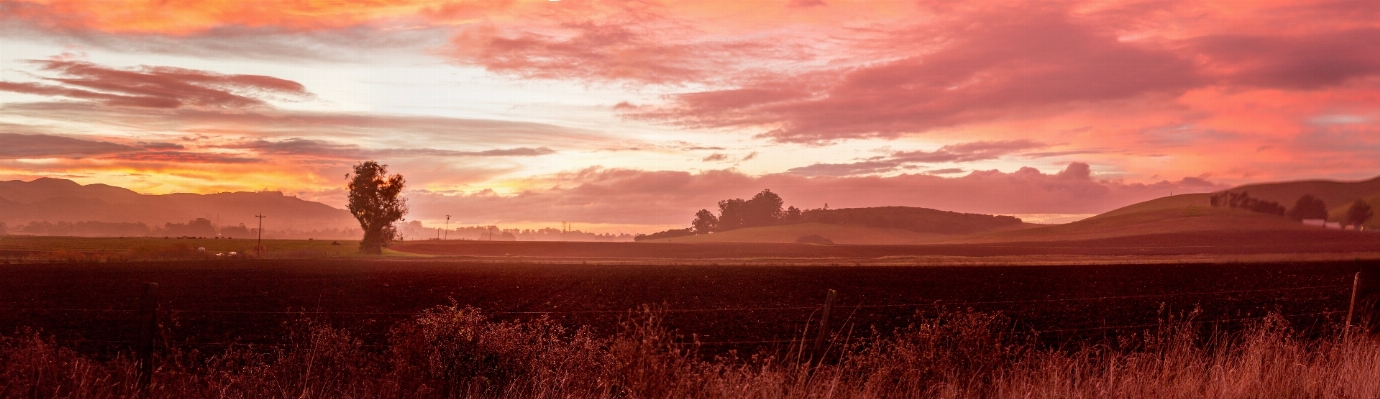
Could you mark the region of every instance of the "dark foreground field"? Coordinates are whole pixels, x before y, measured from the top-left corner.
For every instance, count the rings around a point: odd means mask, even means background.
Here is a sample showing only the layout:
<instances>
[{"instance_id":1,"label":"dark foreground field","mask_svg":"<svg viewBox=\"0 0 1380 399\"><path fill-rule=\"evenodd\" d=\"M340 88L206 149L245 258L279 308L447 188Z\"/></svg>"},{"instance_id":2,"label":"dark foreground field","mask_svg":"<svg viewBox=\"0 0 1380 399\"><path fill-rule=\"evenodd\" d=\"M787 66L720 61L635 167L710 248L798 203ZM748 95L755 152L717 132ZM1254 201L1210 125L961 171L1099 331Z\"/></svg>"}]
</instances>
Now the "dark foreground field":
<instances>
[{"instance_id":1,"label":"dark foreground field","mask_svg":"<svg viewBox=\"0 0 1380 399\"><path fill-rule=\"evenodd\" d=\"M1155 234L1087 240L972 244L875 245L818 245L775 243L656 243L543 242L431 241L396 242L391 248L401 252L431 255L492 257L501 256L566 259L579 258L602 259L635 258L690 259L794 258L815 260L832 258L843 259L871 259L887 257L944 256L979 257L1064 255L1085 256L1152 256L1214 254L1283 254L1368 253L1380 252L1380 235L1344 231L1296 230L1274 231L1223 231Z\"/></svg>"},{"instance_id":2,"label":"dark foreground field","mask_svg":"<svg viewBox=\"0 0 1380 399\"><path fill-rule=\"evenodd\" d=\"M1141 330L1167 316L1202 307L1198 322L1218 322L1226 330L1275 310L1302 329L1334 325L1346 310L1352 274L1362 265L1358 262L1081 266L956 267L545 265L382 260L216 260L171 262L7 265L0 274L0 335L29 326L87 353L107 354L126 349L138 332L132 320L144 282L158 282L169 344L211 352L230 343L277 343L294 323L308 317L354 332L370 345L385 342L389 327L425 309L449 303L476 307L498 319L527 319L545 316L567 326L587 325L606 335L627 312L645 304L664 309L667 326L703 341L707 352L777 350L799 335L806 321L817 315L827 289L838 290L833 326L846 326L858 337L869 336L872 328L885 333L913 322L915 313L965 309L1009 315L1022 332L1039 331L1043 340L1054 343Z\"/></svg>"}]
</instances>

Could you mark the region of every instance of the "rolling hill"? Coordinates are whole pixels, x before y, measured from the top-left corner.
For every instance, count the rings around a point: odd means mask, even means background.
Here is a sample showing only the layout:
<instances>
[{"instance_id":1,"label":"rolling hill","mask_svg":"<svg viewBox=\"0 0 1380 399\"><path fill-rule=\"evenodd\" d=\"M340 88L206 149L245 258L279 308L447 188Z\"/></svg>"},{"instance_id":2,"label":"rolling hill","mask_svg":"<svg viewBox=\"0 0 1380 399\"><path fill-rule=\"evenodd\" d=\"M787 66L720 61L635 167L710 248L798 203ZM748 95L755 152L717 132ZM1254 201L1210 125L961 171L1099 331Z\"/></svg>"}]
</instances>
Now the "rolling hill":
<instances>
[{"instance_id":1,"label":"rolling hill","mask_svg":"<svg viewBox=\"0 0 1380 399\"><path fill-rule=\"evenodd\" d=\"M1099 219L1132 214L1149 211L1156 211L1170 209L1186 210L1191 207L1206 208L1211 207L1210 198L1213 195L1209 193L1198 193L1196 194L1183 194L1166 197L1157 198L1123 207L1091 217L1084 220Z\"/></svg>"},{"instance_id":2,"label":"rolling hill","mask_svg":"<svg viewBox=\"0 0 1380 399\"><path fill-rule=\"evenodd\" d=\"M1238 192L1247 192L1252 197L1264 200L1277 202L1286 207L1292 207L1301 196L1310 194L1323 200L1329 209L1343 205L1348 205L1356 199L1367 198L1380 194L1380 176L1368 180L1352 182L1344 182L1324 180L1312 180L1285 182L1252 184L1235 187L1227 191Z\"/></svg>"},{"instance_id":3,"label":"rolling hill","mask_svg":"<svg viewBox=\"0 0 1380 399\"><path fill-rule=\"evenodd\" d=\"M1252 232L1274 234L1280 232L1310 232L1322 229L1304 226L1285 218L1241 210L1195 206L1191 205L1181 208L1163 208L1104 215L1066 224L1039 227L1015 231L983 233L958 237L943 243L988 243L1021 242L1078 241L1173 234L1193 234L1198 235L1218 233L1234 234Z\"/></svg>"},{"instance_id":4,"label":"rolling hill","mask_svg":"<svg viewBox=\"0 0 1380 399\"><path fill-rule=\"evenodd\" d=\"M1122 243L1134 243L1142 239L1172 245L1212 244L1256 239L1280 241L1322 239L1334 236L1323 233L1320 228L1304 226L1286 218L1238 209L1218 208L1210 206L1211 192L1157 198L1123 207L1072 223L1042 226L1021 223L1004 226L991 216L962 214L919 208L890 207L868 208L863 212L842 209L838 215L849 215L853 224L838 224L843 218L815 218L816 223L743 229L709 235L675 238L662 242L738 242L789 243L803 235L816 234L829 238L838 244L982 244L1116 241ZM1380 214L1380 178L1354 182L1314 180L1244 185L1223 191L1247 192L1253 197L1277 202L1289 208L1301 196L1311 194L1330 205L1331 221L1340 221L1353 200L1365 198ZM1380 218L1373 218L1366 226L1380 230Z\"/></svg>"},{"instance_id":5,"label":"rolling hill","mask_svg":"<svg viewBox=\"0 0 1380 399\"><path fill-rule=\"evenodd\" d=\"M718 242L727 243L793 243L802 236L817 235L827 238L837 244L905 245L944 241L960 235L982 232L1001 231L1034 227L1014 217L953 212L913 207L874 207L870 208L848 208L824 210L809 210L802 214L800 223L760 227L744 228L710 234L649 240L653 242L698 243Z\"/></svg>"},{"instance_id":6,"label":"rolling hill","mask_svg":"<svg viewBox=\"0 0 1380 399\"><path fill-rule=\"evenodd\" d=\"M1368 229L1380 229L1380 193L1361 199L1371 206L1372 210L1377 216L1373 217L1363 225ZM1329 220L1336 221L1344 221L1349 210L1354 200L1334 205L1329 212Z\"/></svg>"},{"instance_id":7,"label":"rolling hill","mask_svg":"<svg viewBox=\"0 0 1380 399\"><path fill-rule=\"evenodd\" d=\"M857 225L830 224L813 222L806 223L738 229L726 232L651 240L656 242L677 243L706 243L710 242L733 243L794 243L798 238L808 235L817 235L830 239L836 244L904 245L935 242L950 238L949 234L923 233L900 229Z\"/></svg>"},{"instance_id":8,"label":"rolling hill","mask_svg":"<svg viewBox=\"0 0 1380 399\"><path fill-rule=\"evenodd\" d=\"M211 194L187 194L145 195L123 188L100 184L83 185L64 179L41 178L31 181L0 181L0 221L12 226L30 222L77 222L144 223L153 227L169 223L184 223L196 218L205 218L224 226L242 224L253 226L257 221L255 214L266 214L265 230L313 230L357 228L358 224L347 211L319 203L284 195L280 192L235 192Z\"/></svg>"}]
</instances>

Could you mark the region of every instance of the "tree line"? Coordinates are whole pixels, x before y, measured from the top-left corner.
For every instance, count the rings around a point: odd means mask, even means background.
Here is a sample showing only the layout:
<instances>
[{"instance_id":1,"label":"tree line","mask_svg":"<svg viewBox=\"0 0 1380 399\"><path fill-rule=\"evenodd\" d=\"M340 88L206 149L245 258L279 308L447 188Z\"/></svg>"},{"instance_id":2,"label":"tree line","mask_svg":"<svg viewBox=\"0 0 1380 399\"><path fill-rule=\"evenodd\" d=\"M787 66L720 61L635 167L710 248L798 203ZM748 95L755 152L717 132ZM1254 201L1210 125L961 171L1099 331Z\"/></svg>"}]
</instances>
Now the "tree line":
<instances>
[{"instance_id":1,"label":"tree line","mask_svg":"<svg viewBox=\"0 0 1380 399\"><path fill-rule=\"evenodd\" d=\"M783 208L784 200L768 188L746 200L739 198L718 201L718 215L705 208L696 212L689 228L668 230L651 234L639 234L634 237L635 241L686 236L728 231L744 228L796 223L800 220L803 211L793 206Z\"/></svg>"},{"instance_id":2,"label":"tree line","mask_svg":"<svg viewBox=\"0 0 1380 399\"><path fill-rule=\"evenodd\" d=\"M1211 206L1246 210L1290 218L1295 221L1299 221L1311 219L1327 221L1330 217L1327 206L1323 200L1310 194L1306 194L1300 197L1291 208L1287 209L1277 202L1263 200L1249 196L1248 192L1233 192L1229 191L1212 195L1210 199ZM1365 200L1357 199L1351 205L1341 221L1344 224L1359 227L1371 219L1374 214L1371 206Z\"/></svg>"}]
</instances>

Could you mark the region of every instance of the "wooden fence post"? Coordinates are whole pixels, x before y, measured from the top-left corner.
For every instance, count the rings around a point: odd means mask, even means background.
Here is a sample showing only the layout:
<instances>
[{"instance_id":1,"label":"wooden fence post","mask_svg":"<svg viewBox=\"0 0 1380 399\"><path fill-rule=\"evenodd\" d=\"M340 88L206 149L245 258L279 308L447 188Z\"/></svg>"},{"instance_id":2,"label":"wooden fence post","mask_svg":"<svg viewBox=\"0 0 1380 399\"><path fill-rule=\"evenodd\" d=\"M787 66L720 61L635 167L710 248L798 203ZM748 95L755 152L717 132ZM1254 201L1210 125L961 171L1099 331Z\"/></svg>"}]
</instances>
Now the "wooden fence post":
<instances>
[{"instance_id":1,"label":"wooden fence post","mask_svg":"<svg viewBox=\"0 0 1380 399\"><path fill-rule=\"evenodd\" d=\"M146 394L151 381L153 369L153 362L154 340L157 333L158 314L157 283L146 283L143 296L140 301L138 322L140 334L136 350L136 355L138 362L138 388L141 395Z\"/></svg>"},{"instance_id":2,"label":"wooden fence post","mask_svg":"<svg viewBox=\"0 0 1380 399\"><path fill-rule=\"evenodd\" d=\"M1356 329L1365 334L1380 334L1380 265L1367 265L1355 274L1351 304L1348 311L1347 322L1348 331Z\"/></svg>"},{"instance_id":3,"label":"wooden fence post","mask_svg":"<svg viewBox=\"0 0 1380 399\"><path fill-rule=\"evenodd\" d=\"M819 360L823 358L823 345L829 332L829 322L832 306L836 296L836 291L830 288L827 293L826 299L823 310L819 328L814 346L812 358Z\"/></svg>"},{"instance_id":4,"label":"wooden fence post","mask_svg":"<svg viewBox=\"0 0 1380 399\"><path fill-rule=\"evenodd\" d=\"M1349 334L1353 326L1354 316L1356 308L1357 296L1361 275L1359 271L1354 276L1353 281L1353 285L1345 325L1345 333Z\"/></svg>"}]
</instances>

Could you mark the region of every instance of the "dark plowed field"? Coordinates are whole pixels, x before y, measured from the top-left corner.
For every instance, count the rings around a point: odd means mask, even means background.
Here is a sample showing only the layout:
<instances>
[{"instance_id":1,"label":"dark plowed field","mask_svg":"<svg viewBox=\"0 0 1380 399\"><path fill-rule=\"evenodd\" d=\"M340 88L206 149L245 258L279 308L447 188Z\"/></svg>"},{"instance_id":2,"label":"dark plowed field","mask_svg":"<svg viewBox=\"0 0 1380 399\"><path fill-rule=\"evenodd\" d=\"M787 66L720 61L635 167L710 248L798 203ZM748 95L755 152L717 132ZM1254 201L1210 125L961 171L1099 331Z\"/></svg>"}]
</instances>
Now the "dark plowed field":
<instances>
[{"instance_id":1,"label":"dark plowed field","mask_svg":"<svg viewBox=\"0 0 1380 399\"><path fill-rule=\"evenodd\" d=\"M1161 305L1175 313L1202 306L1201 320L1235 319L1227 327L1275 309L1289 316L1298 326L1307 328L1344 318L1352 275L1362 264L1355 262L1204 265L957 267L695 266L469 264L454 262L297 260L223 261L109 264L0 265L0 331L6 334L31 326L85 351L108 352L125 348L137 331L132 320L144 282L157 282L172 344L211 350L230 342L279 343L289 325L306 315L355 331L371 343L383 343L389 326L415 312L451 301L484 309L500 319L537 317L538 311L569 325L588 325L607 333L625 312L646 303L665 307L668 324L684 333L695 333L711 347L749 350L781 346L773 343L747 344L740 341L774 341L794 338L831 288L838 291L835 326L848 319L857 336L874 327L884 332L909 323L916 311L932 313L939 307L1001 312L1014 318L1022 329L1042 331L1047 339L1099 336L1129 330L1108 327L1155 324Z\"/></svg>"},{"instance_id":2,"label":"dark plowed field","mask_svg":"<svg viewBox=\"0 0 1380 399\"><path fill-rule=\"evenodd\" d=\"M1172 255L1215 254L1289 254L1355 252L1380 252L1380 234L1319 230L1286 230L1282 231L1212 232L1161 234L1076 241L1022 242L988 244L864 245L829 245L738 243L654 243L545 242L429 241L396 242L392 248L404 252L433 255L464 256L509 256L575 258L661 258L684 259L767 257L782 258L873 258L893 256L963 256L967 257L1055 255Z\"/></svg>"}]
</instances>

